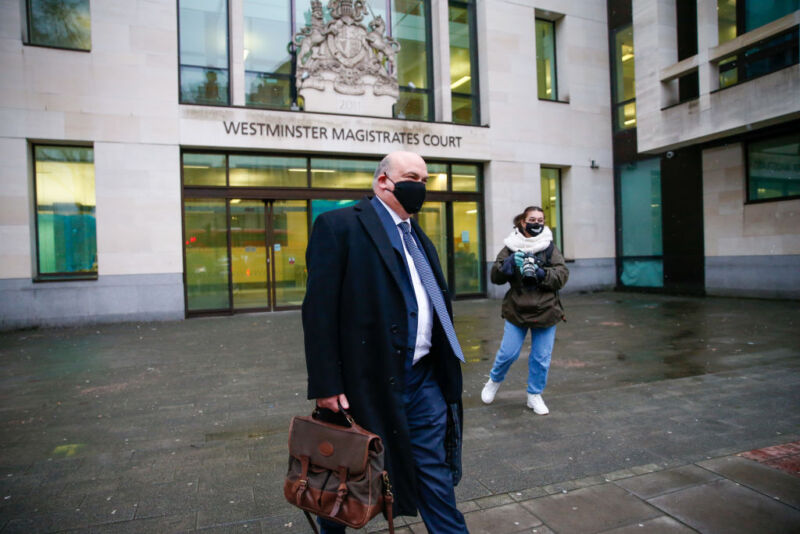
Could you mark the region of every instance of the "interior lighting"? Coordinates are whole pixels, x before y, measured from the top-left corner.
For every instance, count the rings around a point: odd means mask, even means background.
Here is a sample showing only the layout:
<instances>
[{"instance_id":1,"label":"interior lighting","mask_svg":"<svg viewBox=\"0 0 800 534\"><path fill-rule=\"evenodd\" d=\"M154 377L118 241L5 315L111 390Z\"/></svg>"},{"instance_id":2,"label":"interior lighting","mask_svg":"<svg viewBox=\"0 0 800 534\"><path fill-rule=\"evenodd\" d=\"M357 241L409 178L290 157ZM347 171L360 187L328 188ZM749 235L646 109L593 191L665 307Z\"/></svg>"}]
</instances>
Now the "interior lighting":
<instances>
[{"instance_id":1,"label":"interior lighting","mask_svg":"<svg viewBox=\"0 0 800 534\"><path fill-rule=\"evenodd\" d=\"M621 61L624 62L626 62L634 58L634 54L632 53L626 53L621 57Z\"/></svg>"},{"instance_id":2,"label":"interior lighting","mask_svg":"<svg viewBox=\"0 0 800 534\"><path fill-rule=\"evenodd\" d=\"M324 169L312 169L311 172L314 173L333 173L337 172L336 170ZM305 172L305 171L306 170L302 171Z\"/></svg>"},{"instance_id":3,"label":"interior lighting","mask_svg":"<svg viewBox=\"0 0 800 534\"><path fill-rule=\"evenodd\" d=\"M246 47L243 51L243 59L245 62L249 54L249 49L246 49Z\"/></svg>"},{"instance_id":4,"label":"interior lighting","mask_svg":"<svg viewBox=\"0 0 800 534\"><path fill-rule=\"evenodd\" d=\"M307 169L303 168L289 168L288 171L291 172L301 172L305 173Z\"/></svg>"},{"instance_id":5,"label":"interior lighting","mask_svg":"<svg viewBox=\"0 0 800 534\"><path fill-rule=\"evenodd\" d=\"M471 76L466 75L468 76L464 76L455 82L451 84L451 90L456 88L462 85L468 81L471 80Z\"/></svg>"},{"instance_id":6,"label":"interior lighting","mask_svg":"<svg viewBox=\"0 0 800 534\"><path fill-rule=\"evenodd\" d=\"M632 118L624 121L624 125L627 126L637 123L635 118Z\"/></svg>"},{"instance_id":7,"label":"interior lighting","mask_svg":"<svg viewBox=\"0 0 800 534\"><path fill-rule=\"evenodd\" d=\"M208 165L200 165L184 164L184 168L189 169L207 169L211 167Z\"/></svg>"},{"instance_id":8,"label":"interior lighting","mask_svg":"<svg viewBox=\"0 0 800 534\"><path fill-rule=\"evenodd\" d=\"M464 213L469 214L477 214L478 209L474 209L472 210L468 210Z\"/></svg>"}]
</instances>

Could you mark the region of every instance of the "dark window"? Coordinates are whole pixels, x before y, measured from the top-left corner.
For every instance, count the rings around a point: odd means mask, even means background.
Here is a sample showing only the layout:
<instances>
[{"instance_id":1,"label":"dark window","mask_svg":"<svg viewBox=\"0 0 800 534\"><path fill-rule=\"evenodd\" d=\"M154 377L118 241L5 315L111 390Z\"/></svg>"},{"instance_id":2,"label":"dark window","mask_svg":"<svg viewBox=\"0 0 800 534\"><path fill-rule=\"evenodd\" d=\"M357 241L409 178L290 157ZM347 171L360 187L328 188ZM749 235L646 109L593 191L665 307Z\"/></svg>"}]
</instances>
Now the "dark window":
<instances>
[{"instance_id":1,"label":"dark window","mask_svg":"<svg viewBox=\"0 0 800 534\"><path fill-rule=\"evenodd\" d=\"M471 2L465 2L450 0L449 5L450 72L453 122L463 124L479 124L479 105L477 75L477 56L475 18L475 4Z\"/></svg>"},{"instance_id":2,"label":"dark window","mask_svg":"<svg viewBox=\"0 0 800 534\"><path fill-rule=\"evenodd\" d=\"M752 141L747 144L748 201L776 200L800 196L800 134L795 133L756 141Z\"/></svg>"},{"instance_id":3,"label":"dark window","mask_svg":"<svg viewBox=\"0 0 800 534\"><path fill-rule=\"evenodd\" d=\"M34 157L37 263L38 279L96 278L97 267L95 179L93 161L93 149L88 147L35 145L33 149Z\"/></svg>"},{"instance_id":4,"label":"dark window","mask_svg":"<svg viewBox=\"0 0 800 534\"><path fill-rule=\"evenodd\" d=\"M89 0L27 0L28 44L87 51L91 49L91 25Z\"/></svg>"},{"instance_id":5,"label":"dark window","mask_svg":"<svg viewBox=\"0 0 800 534\"><path fill-rule=\"evenodd\" d=\"M201 0L179 0L180 102L213 105L226 105L230 103L229 88L228 17L227 1L207 2Z\"/></svg>"},{"instance_id":6,"label":"dark window","mask_svg":"<svg viewBox=\"0 0 800 534\"><path fill-rule=\"evenodd\" d=\"M697 1L676 1L678 61L697 55ZM696 70L679 78L678 82L679 94L679 102L684 102L699 97L699 77Z\"/></svg>"}]
</instances>

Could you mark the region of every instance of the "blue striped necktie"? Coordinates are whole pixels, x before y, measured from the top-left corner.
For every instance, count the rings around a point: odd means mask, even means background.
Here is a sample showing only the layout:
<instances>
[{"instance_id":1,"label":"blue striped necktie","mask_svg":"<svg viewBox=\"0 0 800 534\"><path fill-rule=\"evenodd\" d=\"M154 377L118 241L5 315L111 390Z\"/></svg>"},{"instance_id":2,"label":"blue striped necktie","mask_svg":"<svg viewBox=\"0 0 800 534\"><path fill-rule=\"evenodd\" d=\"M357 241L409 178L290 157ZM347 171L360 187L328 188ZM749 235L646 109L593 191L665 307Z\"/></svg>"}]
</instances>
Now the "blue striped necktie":
<instances>
[{"instance_id":1,"label":"blue striped necktie","mask_svg":"<svg viewBox=\"0 0 800 534\"><path fill-rule=\"evenodd\" d=\"M398 224L402 231L405 245L409 253L413 260L421 281L431 301L453 351L456 357L463 362L465 361L455 330L449 315L440 289L436 281L431 268L425 257L419 249L411 233L411 229L408 222L402 222Z\"/></svg>"}]
</instances>

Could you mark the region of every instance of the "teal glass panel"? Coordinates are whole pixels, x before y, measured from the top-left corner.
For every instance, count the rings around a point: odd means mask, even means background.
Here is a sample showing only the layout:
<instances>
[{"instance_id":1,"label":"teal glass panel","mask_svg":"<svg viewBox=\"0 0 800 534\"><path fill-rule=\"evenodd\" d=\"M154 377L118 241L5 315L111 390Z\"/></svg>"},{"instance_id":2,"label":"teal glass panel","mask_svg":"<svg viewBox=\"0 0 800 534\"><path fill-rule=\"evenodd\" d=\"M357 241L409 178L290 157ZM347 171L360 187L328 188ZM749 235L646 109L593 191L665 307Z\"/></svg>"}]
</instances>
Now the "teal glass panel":
<instances>
[{"instance_id":1,"label":"teal glass panel","mask_svg":"<svg viewBox=\"0 0 800 534\"><path fill-rule=\"evenodd\" d=\"M622 166L620 170L620 204L622 255L626 262L632 256L663 256L660 159L654 158ZM626 285L657 287L663 286L663 269L660 258L631 258L632 262L624 263L620 282Z\"/></svg>"},{"instance_id":2,"label":"teal glass panel","mask_svg":"<svg viewBox=\"0 0 800 534\"><path fill-rule=\"evenodd\" d=\"M90 6L89 0L28 0L28 17L30 33L28 38L31 44L81 50L91 50L91 29Z\"/></svg>"},{"instance_id":3,"label":"teal glass panel","mask_svg":"<svg viewBox=\"0 0 800 534\"><path fill-rule=\"evenodd\" d=\"M88 147L36 146L34 150L38 257L38 275L64 275L97 274L97 265L95 179L93 161L93 149Z\"/></svg>"},{"instance_id":4,"label":"teal glass panel","mask_svg":"<svg viewBox=\"0 0 800 534\"><path fill-rule=\"evenodd\" d=\"M745 19L744 24L746 33L780 18L794 11L800 9L800 0L751 0L745 2L744 10L745 12Z\"/></svg>"},{"instance_id":5,"label":"teal glass panel","mask_svg":"<svg viewBox=\"0 0 800 534\"><path fill-rule=\"evenodd\" d=\"M186 276L186 288L189 311L222 309L230 308L229 289L228 239L226 219L226 203L224 199L186 199L184 205Z\"/></svg>"},{"instance_id":6,"label":"teal glass panel","mask_svg":"<svg viewBox=\"0 0 800 534\"><path fill-rule=\"evenodd\" d=\"M552 100L557 100L556 60L555 51L555 23L547 20L536 19L535 23L537 66L537 86L538 98Z\"/></svg>"},{"instance_id":7,"label":"teal glass panel","mask_svg":"<svg viewBox=\"0 0 800 534\"><path fill-rule=\"evenodd\" d=\"M353 206L359 202L358 200L344 199L317 199L311 201L311 206L312 224L320 214L337 209Z\"/></svg>"},{"instance_id":8,"label":"teal glass panel","mask_svg":"<svg viewBox=\"0 0 800 534\"><path fill-rule=\"evenodd\" d=\"M267 73L251 72L245 72L246 98L246 106L258 107L288 109L292 104L292 81L290 77L276 76Z\"/></svg>"},{"instance_id":9,"label":"teal glass panel","mask_svg":"<svg viewBox=\"0 0 800 534\"><path fill-rule=\"evenodd\" d=\"M181 75L181 102L217 105L229 103L228 46L228 21L227 2L211 2L207 0L179 0L179 14L180 26L179 31Z\"/></svg>"},{"instance_id":10,"label":"teal glass panel","mask_svg":"<svg viewBox=\"0 0 800 534\"><path fill-rule=\"evenodd\" d=\"M793 134L755 142L748 143L748 200L759 200L776 199L800 195L800 134Z\"/></svg>"}]
</instances>

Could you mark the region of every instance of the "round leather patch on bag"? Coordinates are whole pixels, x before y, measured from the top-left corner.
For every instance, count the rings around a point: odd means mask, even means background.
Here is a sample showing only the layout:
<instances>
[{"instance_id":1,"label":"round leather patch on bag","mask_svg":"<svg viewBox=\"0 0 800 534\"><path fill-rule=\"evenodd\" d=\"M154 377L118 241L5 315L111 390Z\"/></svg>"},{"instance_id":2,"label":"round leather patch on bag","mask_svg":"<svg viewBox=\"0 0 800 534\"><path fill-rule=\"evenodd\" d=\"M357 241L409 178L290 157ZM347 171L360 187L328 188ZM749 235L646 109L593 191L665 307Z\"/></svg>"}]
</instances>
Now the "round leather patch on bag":
<instances>
[{"instance_id":1,"label":"round leather patch on bag","mask_svg":"<svg viewBox=\"0 0 800 534\"><path fill-rule=\"evenodd\" d=\"M320 444L318 448L319 450L322 455L328 457L332 455L334 451L334 446L329 442L325 441Z\"/></svg>"}]
</instances>

